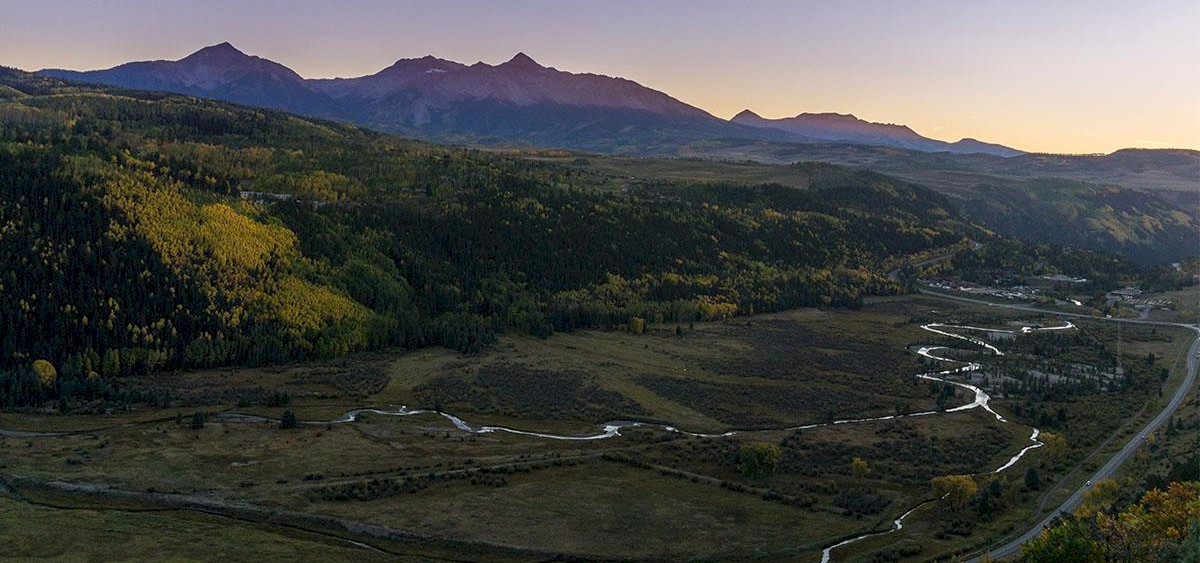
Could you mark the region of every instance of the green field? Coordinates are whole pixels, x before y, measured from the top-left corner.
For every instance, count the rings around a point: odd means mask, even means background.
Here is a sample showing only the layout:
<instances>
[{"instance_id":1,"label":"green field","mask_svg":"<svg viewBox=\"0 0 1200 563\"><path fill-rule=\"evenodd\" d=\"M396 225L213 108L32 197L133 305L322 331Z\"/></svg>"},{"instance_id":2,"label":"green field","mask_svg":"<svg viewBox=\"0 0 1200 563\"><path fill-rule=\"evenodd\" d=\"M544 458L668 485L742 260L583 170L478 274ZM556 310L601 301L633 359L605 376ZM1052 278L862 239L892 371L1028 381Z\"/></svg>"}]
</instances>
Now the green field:
<instances>
[{"instance_id":1,"label":"green field","mask_svg":"<svg viewBox=\"0 0 1200 563\"><path fill-rule=\"evenodd\" d=\"M64 509L28 504L0 494L0 558L9 561L199 561L225 560L288 561L394 561L400 559L354 546L344 541L295 530L261 528L241 522L187 511L171 512L141 512L134 510L75 508Z\"/></svg>"}]
</instances>

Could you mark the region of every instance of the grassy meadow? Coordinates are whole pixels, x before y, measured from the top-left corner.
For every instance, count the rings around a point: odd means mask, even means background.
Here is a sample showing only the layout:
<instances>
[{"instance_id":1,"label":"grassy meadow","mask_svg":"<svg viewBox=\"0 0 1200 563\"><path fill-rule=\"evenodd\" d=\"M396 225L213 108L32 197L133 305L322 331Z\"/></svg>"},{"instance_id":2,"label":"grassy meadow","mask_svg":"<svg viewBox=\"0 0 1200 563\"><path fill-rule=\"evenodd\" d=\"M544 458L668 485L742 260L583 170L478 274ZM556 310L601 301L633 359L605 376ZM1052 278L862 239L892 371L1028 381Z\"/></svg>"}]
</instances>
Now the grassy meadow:
<instances>
[{"instance_id":1,"label":"grassy meadow","mask_svg":"<svg viewBox=\"0 0 1200 563\"><path fill-rule=\"evenodd\" d=\"M0 473L15 478L16 494L0 495L0 522L14 530L11 554L48 558L137 531L166 529L182 560L213 550L237 558L245 542L261 543L267 560L369 557L379 554L343 541L350 538L397 555L436 558L457 551L469 560L565 558L659 560L721 560L739 553L752 559L815 561L824 545L870 530L884 530L907 509L936 496L929 480L942 475L973 474L982 489L997 481L986 511L973 504L954 510L935 504L916 510L902 532L878 536L835 551L835 561L919 560L965 552L1018 529L1073 481L1122 424L1136 422L1144 402L1156 399L1150 388L1060 396L995 390L994 406L1012 422L1003 424L982 410L797 430L785 428L829 421L935 409L939 389L911 376L934 368L910 351L917 345L944 344L962 358L982 358L971 346L920 330L920 324L935 321L997 327L1055 321L1037 315L916 296L872 300L862 311L809 309L709 323L649 325L647 332L581 331L540 338L509 335L475 356L442 349L362 354L346 359L247 369L218 369L140 377L128 383L173 390L172 406L97 414L46 415L29 412L0 415L0 429L72 432L60 437L0 436ZM1174 361L1189 339L1183 332L1111 326L1093 321L1069 339L997 343L1015 353L1007 368L1052 370L1120 350L1127 359L1155 355L1170 373L1166 388L1179 378ZM276 420L289 409L303 421L335 420L355 407L399 407L441 408L470 422L569 435L595 434L607 420L659 421L693 432L744 431L727 437L687 436L652 426L623 429L621 437L592 441L560 441L505 433L469 434L434 413L399 417L365 413L352 423L305 424L285 431ZM277 513L276 522L240 528L221 517L180 510L161 511L161 494L222 503L222 515L246 505ZM1045 429L1067 436L1063 452L1036 449L998 477L989 474L1029 442L1031 417L1062 411ZM104 496L28 489L25 484L58 482L101 486L131 493L116 507ZM778 447L779 463L769 475L748 476L742 450L751 443ZM34 533L69 515L79 518L59 552L40 544ZM1030 467L1040 473L1043 486L1033 490L1022 482ZM18 501L58 494L57 507ZM192 428L193 412L208 413L202 428ZM345 531L347 526L376 526L375 534ZM966 395L952 390L948 405L966 403ZM866 473L854 471L854 457L867 463Z\"/></svg>"}]
</instances>

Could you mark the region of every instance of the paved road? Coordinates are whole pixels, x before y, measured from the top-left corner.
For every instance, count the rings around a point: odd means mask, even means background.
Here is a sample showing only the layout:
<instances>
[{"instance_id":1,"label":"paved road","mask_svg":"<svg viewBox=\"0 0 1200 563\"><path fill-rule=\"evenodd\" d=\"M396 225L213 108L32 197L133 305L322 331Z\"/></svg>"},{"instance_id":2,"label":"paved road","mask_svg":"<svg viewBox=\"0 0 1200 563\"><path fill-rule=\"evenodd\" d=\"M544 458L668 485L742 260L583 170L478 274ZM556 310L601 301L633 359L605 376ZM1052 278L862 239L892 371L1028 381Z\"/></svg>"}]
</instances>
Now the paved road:
<instances>
[{"instance_id":1,"label":"paved road","mask_svg":"<svg viewBox=\"0 0 1200 563\"><path fill-rule=\"evenodd\" d=\"M919 293L946 299L985 305L994 307L1041 313L1049 315L1062 316L1108 322L1180 327L1200 331L1200 324L1193 324L1153 321L1141 319L1103 317L1099 317L1089 314L1039 308L1027 305L1002 303L981 299L964 297L925 289L917 289Z\"/></svg>"},{"instance_id":2,"label":"paved road","mask_svg":"<svg viewBox=\"0 0 1200 563\"><path fill-rule=\"evenodd\" d=\"M1099 321L1184 327L1195 331L1199 334L1187 353L1187 375L1163 410L1130 439L1121 450L1116 453L1088 479L1093 482L1113 476L1119 467L1136 453L1142 442L1143 437L1162 426L1179 408L1196 382L1198 368L1200 364L1200 325L1193 325L1133 319L1101 318L1088 315L1047 310L1023 305L997 303L922 290L926 294L961 301L985 304L991 306L1057 315L1087 318ZM1061 513L1071 513L1082 502L1083 494L1089 488L1085 485L1078 489L1053 512L1020 536L1000 546L991 549L988 554L993 559L1008 557L1018 552L1022 544L1034 538ZM981 555L968 560L974 563L981 561Z\"/></svg>"}]
</instances>

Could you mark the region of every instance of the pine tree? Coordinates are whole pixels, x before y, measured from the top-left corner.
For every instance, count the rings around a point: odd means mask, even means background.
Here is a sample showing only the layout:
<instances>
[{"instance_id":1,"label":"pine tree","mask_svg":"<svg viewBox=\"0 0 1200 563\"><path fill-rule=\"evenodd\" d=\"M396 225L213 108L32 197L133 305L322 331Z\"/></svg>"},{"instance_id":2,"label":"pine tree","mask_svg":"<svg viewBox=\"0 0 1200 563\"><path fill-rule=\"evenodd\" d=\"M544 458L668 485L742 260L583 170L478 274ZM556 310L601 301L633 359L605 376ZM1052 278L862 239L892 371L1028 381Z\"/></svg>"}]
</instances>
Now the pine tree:
<instances>
[{"instance_id":1,"label":"pine tree","mask_svg":"<svg viewBox=\"0 0 1200 563\"><path fill-rule=\"evenodd\" d=\"M285 429L296 429L299 423L297 417L291 409L283 411L280 424L280 428Z\"/></svg>"},{"instance_id":2,"label":"pine tree","mask_svg":"<svg viewBox=\"0 0 1200 563\"><path fill-rule=\"evenodd\" d=\"M1040 477L1036 469L1031 467L1027 471L1024 478L1024 483L1027 489L1032 490L1036 490L1040 488L1041 484Z\"/></svg>"}]
</instances>

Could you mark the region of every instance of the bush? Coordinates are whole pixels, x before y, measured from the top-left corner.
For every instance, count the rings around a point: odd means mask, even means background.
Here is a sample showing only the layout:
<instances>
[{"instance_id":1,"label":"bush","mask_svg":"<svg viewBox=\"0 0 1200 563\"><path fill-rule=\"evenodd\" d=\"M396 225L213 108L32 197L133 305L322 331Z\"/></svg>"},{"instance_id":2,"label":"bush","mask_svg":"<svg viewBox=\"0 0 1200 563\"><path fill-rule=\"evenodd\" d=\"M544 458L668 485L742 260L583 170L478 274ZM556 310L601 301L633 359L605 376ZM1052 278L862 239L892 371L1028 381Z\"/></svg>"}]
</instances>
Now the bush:
<instances>
[{"instance_id":1,"label":"bush","mask_svg":"<svg viewBox=\"0 0 1200 563\"><path fill-rule=\"evenodd\" d=\"M890 500L885 496L863 488L841 489L833 501L834 506L843 509L845 515L850 516L879 514L890 504Z\"/></svg>"},{"instance_id":2,"label":"bush","mask_svg":"<svg viewBox=\"0 0 1200 563\"><path fill-rule=\"evenodd\" d=\"M49 361L42 359L33 361L32 368L42 386L46 388L52 388L57 378L57 371L53 365Z\"/></svg>"},{"instance_id":3,"label":"bush","mask_svg":"<svg viewBox=\"0 0 1200 563\"><path fill-rule=\"evenodd\" d=\"M742 469L745 475L755 479L764 478L774 473L778 465L781 455L781 449L778 445L763 443L752 443L741 447L740 454Z\"/></svg>"},{"instance_id":4,"label":"bush","mask_svg":"<svg viewBox=\"0 0 1200 563\"><path fill-rule=\"evenodd\" d=\"M293 429L298 427L298 419L292 410L289 409L284 411L281 418L280 427L283 429Z\"/></svg>"}]
</instances>

